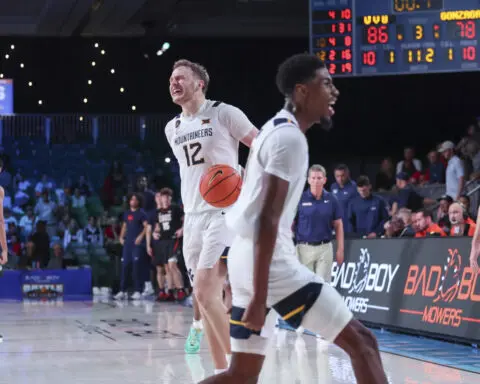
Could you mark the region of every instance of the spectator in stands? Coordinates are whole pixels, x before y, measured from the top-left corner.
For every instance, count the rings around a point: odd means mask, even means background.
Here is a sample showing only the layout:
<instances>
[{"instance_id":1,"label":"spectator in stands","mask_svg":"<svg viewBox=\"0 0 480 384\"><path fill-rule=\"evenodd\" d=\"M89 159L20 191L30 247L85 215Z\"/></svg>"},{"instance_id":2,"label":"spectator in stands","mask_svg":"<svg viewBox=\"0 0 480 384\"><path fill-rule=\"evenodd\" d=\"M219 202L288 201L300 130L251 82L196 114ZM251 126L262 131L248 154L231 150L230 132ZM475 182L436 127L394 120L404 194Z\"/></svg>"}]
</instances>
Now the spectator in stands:
<instances>
[{"instance_id":1,"label":"spectator in stands","mask_svg":"<svg viewBox=\"0 0 480 384\"><path fill-rule=\"evenodd\" d=\"M26 213L25 215L21 217L19 225L20 229L20 233L23 238L28 238L32 233L34 228L35 218L32 207L28 206L26 209Z\"/></svg>"},{"instance_id":2,"label":"spectator in stands","mask_svg":"<svg viewBox=\"0 0 480 384\"><path fill-rule=\"evenodd\" d=\"M12 177L10 173L4 168L4 163L3 159L0 158L0 187L2 187L7 190L10 188L12 181Z\"/></svg>"},{"instance_id":3,"label":"spectator in stands","mask_svg":"<svg viewBox=\"0 0 480 384\"><path fill-rule=\"evenodd\" d=\"M385 223L384 228L385 232L383 236L381 237L388 238L400 237L400 234L404 231L405 225L403 221L400 217L396 216L393 216L390 220Z\"/></svg>"},{"instance_id":4,"label":"spectator in stands","mask_svg":"<svg viewBox=\"0 0 480 384\"><path fill-rule=\"evenodd\" d=\"M47 231L47 225L45 221L39 220L36 225L36 230L31 239L33 243L33 260L32 260L34 268L45 268L48 264L50 252L50 238Z\"/></svg>"},{"instance_id":5,"label":"spectator in stands","mask_svg":"<svg viewBox=\"0 0 480 384\"><path fill-rule=\"evenodd\" d=\"M384 230L384 224L389 218L387 205L383 198L372 194L372 187L369 178L366 176L360 176L357 180L357 188L359 196L358 196L351 200L348 209L348 218L354 233L358 236L370 238L374 238L381 235Z\"/></svg>"},{"instance_id":6,"label":"spectator in stands","mask_svg":"<svg viewBox=\"0 0 480 384\"><path fill-rule=\"evenodd\" d=\"M342 219L345 233L353 233L348 217L348 207L352 199L358 196L357 186L355 182L350 179L350 172L348 166L344 164L340 164L335 168L334 173L334 177L336 181L331 185L331 191L338 200L341 206L343 214L343 218Z\"/></svg>"},{"instance_id":7,"label":"spectator in stands","mask_svg":"<svg viewBox=\"0 0 480 384\"><path fill-rule=\"evenodd\" d=\"M375 190L382 192L391 190L395 183L395 168L391 158L385 158L382 162L379 171L376 176L375 185Z\"/></svg>"},{"instance_id":8,"label":"spectator in stands","mask_svg":"<svg viewBox=\"0 0 480 384\"><path fill-rule=\"evenodd\" d=\"M401 172L396 176L396 180L397 194L393 197L392 211L392 215L396 214L400 208L407 208L413 211L417 211L423 207L423 198L417 193L413 187L409 182L409 177L407 173Z\"/></svg>"},{"instance_id":9,"label":"spectator in stands","mask_svg":"<svg viewBox=\"0 0 480 384\"><path fill-rule=\"evenodd\" d=\"M448 162L446 173L446 194L450 196L454 200L458 200L463 191L464 186L465 182L464 177L464 168L462 162L459 157L455 155L454 150L455 146L453 142L449 141L446 141L440 146L439 151Z\"/></svg>"},{"instance_id":10,"label":"spectator in stands","mask_svg":"<svg viewBox=\"0 0 480 384\"><path fill-rule=\"evenodd\" d=\"M84 244L83 232L79 227L75 219L71 219L67 230L64 235L63 241L63 245L64 249L67 249L70 244L80 244L78 245Z\"/></svg>"},{"instance_id":11,"label":"spectator in stands","mask_svg":"<svg viewBox=\"0 0 480 384\"><path fill-rule=\"evenodd\" d=\"M449 216L451 227L449 232L451 236L466 236L473 237L476 228L476 224L473 221L469 222L466 221L469 219L467 211L465 209L460 203L455 202L450 205L449 210Z\"/></svg>"},{"instance_id":12,"label":"spectator in stands","mask_svg":"<svg viewBox=\"0 0 480 384\"><path fill-rule=\"evenodd\" d=\"M31 185L30 181L26 180L24 180L24 178L20 169L19 169L13 179L13 187L16 188L21 191L26 191Z\"/></svg>"},{"instance_id":13,"label":"spectator in stands","mask_svg":"<svg viewBox=\"0 0 480 384\"><path fill-rule=\"evenodd\" d=\"M64 256L64 251L61 245L57 243L53 245L53 256L49 261L47 266L46 269L52 270L65 269L65 264L63 254Z\"/></svg>"},{"instance_id":14,"label":"spectator in stands","mask_svg":"<svg viewBox=\"0 0 480 384\"><path fill-rule=\"evenodd\" d=\"M4 208L4 221L6 224L13 223L17 226L18 224L17 220L12 214L11 210L8 208Z\"/></svg>"},{"instance_id":15,"label":"spectator in stands","mask_svg":"<svg viewBox=\"0 0 480 384\"><path fill-rule=\"evenodd\" d=\"M72 219L69 213L65 213L62 218L58 225L58 229L57 234L61 237L63 238L65 233L68 229L71 219Z\"/></svg>"},{"instance_id":16,"label":"spectator in stands","mask_svg":"<svg viewBox=\"0 0 480 384\"><path fill-rule=\"evenodd\" d=\"M406 147L404 150L404 160L397 163L396 174L403 172L408 174L409 178L413 176L416 171L421 172L422 170L422 164L420 160L414 158L415 154L413 147Z\"/></svg>"},{"instance_id":17,"label":"spectator in stands","mask_svg":"<svg viewBox=\"0 0 480 384\"><path fill-rule=\"evenodd\" d=\"M407 208L401 208L398 210L397 217L398 217L403 221L404 225L404 227L402 231L398 236L399 237L414 237L415 235L415 231L412 226L412 211Z\"/></svg>"},{"instance_id":18,"label":"spectator in stands","mask_svg":"<svg viewBox=\"0 0 480 384\"><path fill-rule=\"evenodd\" d=\"M49 195L48 190L44 190L42 194L37 203L34 209L35 216L37 217L37 220L45 222L47 227L46 228L47 232L50 236L54 236L57 231L56 204L49 200Z\"/></svg>"},{"instance_id":19,"label":"spectator in stands","mask_svg":"<svg viewBox=\"0 0 480 384\"><path fill-rule=\"evenodd\" d=\"M100 227L97 223L96 217L90 216L88 221L88 225L85 227L84 232L84 238L87 244L90 244L98 246L103 246L104 242L103 233Z\"/></svg>"},{"instance_id":20,"label":"spectator in stands","mask_svg":"<svg viewBox=\"0 0 480 384\"><path fill-rule=\"evenodd\" d=\"M48 180L48 175L44 174L43 173L41 180L36 184L35 189L36 195L39 196L43 195L44 192L50 193L50 192L54 187L53 183Z\"/></svg>"},{"instance_id":21,"label":"spectator in stands","mask_svg":"<svg viewBox=\"0 0 480 384\"><path fill-rule=\"evenodd\" d=\"M74 192L77 188L80 190L80 194L83 196L89 197L92 191L92 189L86 179L84 175L80 175L78 181L74 183L71 187L71 188Z\"/></svg>"},{"instance_id":22,"label":"spectator in stands","mask_svg":"<svg viewBox=\"0 0 480 384\"><path fill-rule=\"evenodd\" d=\"M14 189L14 203L16 207L17 208L22 207L29 203L30 199L30 197L25 191L18 188L18 186L14 186L13 191Z\"/></svg>"},{"instance_id":23,"label":"spectator in stands","mask_svg":"<svg viewBox=\"0 0 480 384\"><path fill-rule=\"evenodd\" d=\"M471 209L471 204L470 197L467 195L461 195L459 199L459 203L464 207L472 221L475 222L477 218L476 219L476 215L472 214Z\"/></svg>"},{"instance_id":24,"label":"spectator in stands","mask_svg":"<svg viewBox=\"0 0 480 384\"><path fill-rule=\"evenodd\" d=\"M432 212L426 209L422 209L422 210L415 212L413 216L413 227L416 233L415 236L416 238L427 237L443 237L447 236L445 232L435 223L433 221L433 217Z\"/></svg>"},{"instance_id":25,"label":"spectator in stands","mask_svg":"<svg viewBox=\"0 0 480 384\"><path fill-rule=\"evenodd\" d=\"M441 228L447 233L448 233L450 229L449 212L449 208L452 203L453 203L453 199L449 196L448 195L444 195L438 199L439 206L438 207L436 217L436 221L440 228Z\"/></svg>"},{"instance_id":26,"label":"spectator in stands","mask_svg":"<svg viewBox=\"0 0 480 384\"><path fill-rule=\"evenodd\" d=\"M82 228L86 226L88 221L88 212L86 206L86 196L81 194L80 188L74 188L74 194L71 198L71 208L72 216L76 219L78 223Z\"/></svg>"},{"instance_id":27,"label":"spectator in stands","mask_svg":"<svg viewBox=\"0 0 480 384\"><path fill-rule=\"evenodd\" d=\"M119 237L121 232L121 228L118 224L118 219L114 217L110 217L112 218L109 218L108 226L104 229L104 237L105 241L107 244L114 243L119 243Z\"/></svg>"},{"instance_id":28,"label":"spectator in stands","mask_svg":"<svg viewBox=\"0 0 480 384\"><path fill-rule=\"evenodd\" d=\"M425 172L424 177L424 181L433 184L438 183L443 184L445 181L445 166L440 159L438 152L434 150L429 152L427 157L429 162L429 164Z\"/></svg>"}]
</instances>

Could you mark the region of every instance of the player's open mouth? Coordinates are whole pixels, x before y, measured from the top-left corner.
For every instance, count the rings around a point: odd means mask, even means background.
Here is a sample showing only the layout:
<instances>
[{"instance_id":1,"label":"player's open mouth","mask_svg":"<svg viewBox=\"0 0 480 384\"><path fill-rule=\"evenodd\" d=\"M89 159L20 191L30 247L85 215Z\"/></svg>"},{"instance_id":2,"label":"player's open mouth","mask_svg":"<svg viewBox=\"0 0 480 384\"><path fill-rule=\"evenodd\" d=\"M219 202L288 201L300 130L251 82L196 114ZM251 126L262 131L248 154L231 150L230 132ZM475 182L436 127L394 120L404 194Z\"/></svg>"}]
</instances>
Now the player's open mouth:
<instances>
[{"instance_id":1,"label":"player's open mouth","mask_svg":"<svg viewBox=\"0 0 480 384\"><path fill-rule=\"evenodd\" d=\"M173 96L177 96L181 94L182 94L182 89L178 88L175 88L171 90L171 95Z\"/></svg>"},{"instance_id":2,"label":"player's open mouth","mask_svg":"<svg viewBox=\"0 0 480 384\"><path fill-rule=\"evenodd\" d=\"M335 113L335 111L333 107L334 107L335 103L335 101L331 102L329 104L329 112L330 116L333 116Z\"/></svg>"}]
</instances>

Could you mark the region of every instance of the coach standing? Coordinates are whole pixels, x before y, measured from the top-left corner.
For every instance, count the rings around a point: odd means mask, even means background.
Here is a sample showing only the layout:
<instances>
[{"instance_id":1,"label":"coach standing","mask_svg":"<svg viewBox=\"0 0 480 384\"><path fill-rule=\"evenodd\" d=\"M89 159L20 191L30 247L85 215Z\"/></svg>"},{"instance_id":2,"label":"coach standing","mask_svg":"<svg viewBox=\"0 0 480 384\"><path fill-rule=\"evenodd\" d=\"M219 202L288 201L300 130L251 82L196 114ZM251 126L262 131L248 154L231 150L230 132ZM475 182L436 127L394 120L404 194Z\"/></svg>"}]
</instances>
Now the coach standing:
<instances>
[{"instance_id":1,"label":"coach standing","mask_svg":"<svg viewBox=\"0 0 480 384\"><path fill-rule=\"evenodd\" d=\"M323 278L329 284L331 280L331 272L333 261L333 247L332 242L334 229L337 242L336 260L339 264L343 263L344 257L344 234L342 218L342 211L339 203L336 197L323 188L327 180L325 168L320 165L313 165L309 170L308 179L309 189L303 193L298 209L295 233L297 244L297 249L300 261L310 269Z\"/></svg>"}]
</instances>

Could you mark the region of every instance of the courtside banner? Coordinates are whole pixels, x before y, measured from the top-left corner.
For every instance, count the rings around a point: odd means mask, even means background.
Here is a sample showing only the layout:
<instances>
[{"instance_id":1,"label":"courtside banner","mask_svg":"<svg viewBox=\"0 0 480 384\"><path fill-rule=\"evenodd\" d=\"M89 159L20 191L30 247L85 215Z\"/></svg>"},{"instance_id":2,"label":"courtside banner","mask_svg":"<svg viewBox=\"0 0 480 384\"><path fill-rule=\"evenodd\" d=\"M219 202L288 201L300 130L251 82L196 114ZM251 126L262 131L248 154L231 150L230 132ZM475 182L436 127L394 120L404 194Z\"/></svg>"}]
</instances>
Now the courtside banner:
<instances>
[{"instance_id":1,"label":"courtside banner","mask_svg":"<svg viewBox=\"0 0 480 384\"><path fill-rule=\"evenodd\" d=\"M350 309L359 319L380 325L455 337L476 342L480 341L480 276L474 276L469 266L470 238L431 238L422 239L354 240L347 242L345 261L340 267L335 264L332 268L332 283L342 295Z\"/></svg>"}]
</instances>

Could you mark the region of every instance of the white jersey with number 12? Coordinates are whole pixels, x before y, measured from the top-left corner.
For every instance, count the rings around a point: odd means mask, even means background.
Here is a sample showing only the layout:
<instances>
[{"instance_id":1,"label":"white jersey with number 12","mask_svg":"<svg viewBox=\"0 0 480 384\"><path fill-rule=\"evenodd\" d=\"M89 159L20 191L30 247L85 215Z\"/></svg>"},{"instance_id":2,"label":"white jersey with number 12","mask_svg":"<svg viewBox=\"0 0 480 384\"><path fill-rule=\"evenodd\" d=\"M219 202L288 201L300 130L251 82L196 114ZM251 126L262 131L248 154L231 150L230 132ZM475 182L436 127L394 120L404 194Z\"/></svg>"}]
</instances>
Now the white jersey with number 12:
<instances>
[{"instance_id":1,"label":"white jersey with number 12","mask_svg":"<svg viewBox=\"0 0 480 384\"><path fill-rule=\"evenodd\" d=\"M181 180L181 193L185 214L219 210L205 202L200 193L199 188L200 180L211 166L219 164L225 164L235 168L238 168L238 159L239 141L248 135L255 127L241 110L231 105L216 101L206 100L197 113L193 116L187 116L179 115L167 124L165 130L166 137L179 164Z\"/></svg>"}]
</instances>

